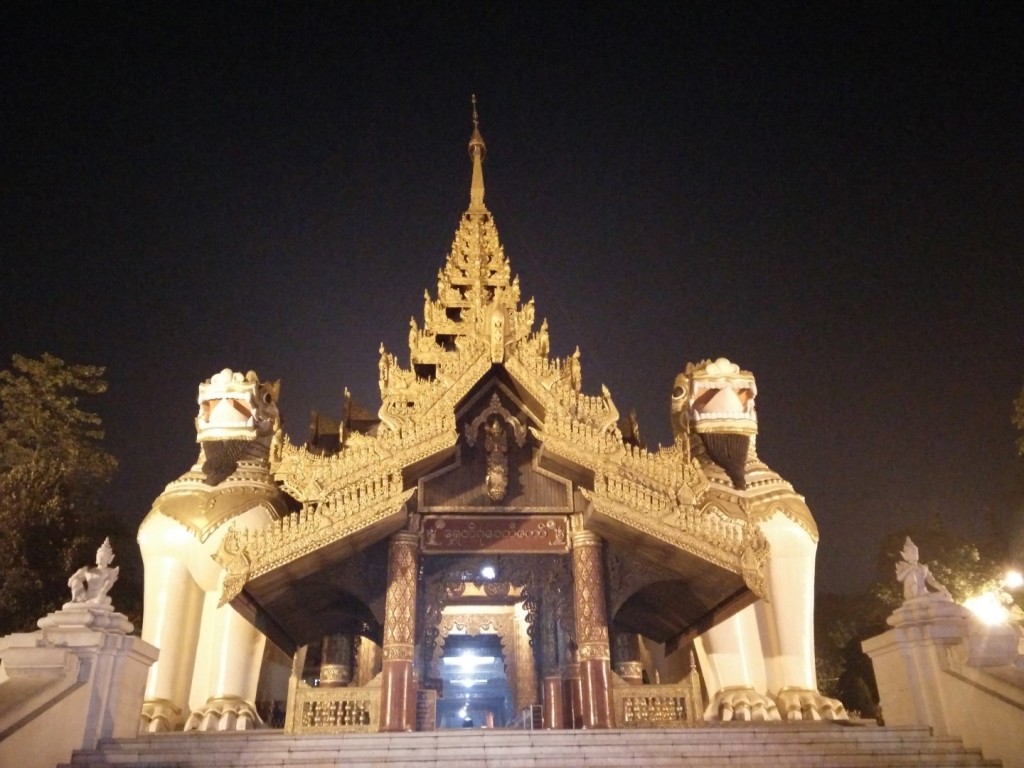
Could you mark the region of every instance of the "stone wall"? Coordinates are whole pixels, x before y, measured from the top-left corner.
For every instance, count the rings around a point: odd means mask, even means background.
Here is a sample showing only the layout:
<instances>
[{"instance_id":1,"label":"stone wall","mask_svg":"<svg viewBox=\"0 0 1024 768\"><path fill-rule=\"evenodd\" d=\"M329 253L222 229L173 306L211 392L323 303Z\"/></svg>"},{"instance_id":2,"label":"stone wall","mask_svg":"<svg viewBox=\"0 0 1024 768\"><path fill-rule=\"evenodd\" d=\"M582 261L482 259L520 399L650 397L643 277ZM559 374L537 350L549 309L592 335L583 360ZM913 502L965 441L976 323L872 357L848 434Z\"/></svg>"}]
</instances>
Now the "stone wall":
<instances>
[{"instance_id":1,"label":"stone wall","mask_svg":"<svg viewBox=\"0 0 1024 768\"><path fill-rule=\"evenodd\" d=\"M52 768L59 763L69 762L74 749L94 749L101 738L133 737L137 735L147 672L158 656L158 649L130 634L133 625L108 606L68 602L63 609L40 620L41 632L12 634L0 639L0 765L24 768Z\"/></svg>"},{"instance_id":2,"label":"stone wall","mask_svg":"<svg viewBox=\"0 0 1024 768\"><path fill-rule=\"evenodd\" d=\"M925 725L931 727L936 735L961 737L966 747L981 748L986 758L1002 760L1004 768L1024 768L1024 752L1021 748L1021 735L1024 731L1024 657L1019 653L1020 631L1014 626L986 627L966 609L935 593L910 598L887 620L893 629L863 642L863 650L871 657L879 690L883 716L887 725Z\"/></svg>"}]
</instances>

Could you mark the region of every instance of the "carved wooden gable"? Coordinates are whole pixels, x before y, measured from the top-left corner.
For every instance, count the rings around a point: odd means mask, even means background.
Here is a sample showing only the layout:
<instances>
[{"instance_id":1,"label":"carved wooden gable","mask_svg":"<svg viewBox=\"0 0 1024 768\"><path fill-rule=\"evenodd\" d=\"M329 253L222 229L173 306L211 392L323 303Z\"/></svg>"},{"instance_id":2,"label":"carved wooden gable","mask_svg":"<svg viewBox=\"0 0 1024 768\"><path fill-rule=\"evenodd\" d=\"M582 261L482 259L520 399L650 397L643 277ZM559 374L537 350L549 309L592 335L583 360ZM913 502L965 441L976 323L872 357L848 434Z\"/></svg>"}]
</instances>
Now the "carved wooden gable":
<instances>
[{"instance_id":1,"label":"carved wooden gable","mask_svg":"<svg viewBox=\"0 0 1024 768\"><path fill-rule=\"evenodd\" d=\"M552 514L571 514L573 510L572 486L567 480L537 467L540 443L530 429L537 426L536 417L501 375L492 374L487 376L455 413L458 438L452 462L420 480L417 500L419 513Z\"/></svg>"}]
</instances>

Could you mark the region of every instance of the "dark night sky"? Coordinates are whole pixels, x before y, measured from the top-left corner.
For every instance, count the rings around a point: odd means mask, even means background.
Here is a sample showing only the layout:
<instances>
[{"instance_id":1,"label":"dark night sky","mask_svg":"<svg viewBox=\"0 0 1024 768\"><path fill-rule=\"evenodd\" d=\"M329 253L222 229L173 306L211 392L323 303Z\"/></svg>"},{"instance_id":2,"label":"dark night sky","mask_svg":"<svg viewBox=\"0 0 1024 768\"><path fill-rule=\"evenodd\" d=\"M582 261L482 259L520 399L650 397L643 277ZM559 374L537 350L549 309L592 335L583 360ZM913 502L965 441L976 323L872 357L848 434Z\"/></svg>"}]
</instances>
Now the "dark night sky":
<instances>
[{"instance_id":1,"label":"dark night sky","mask_svg":"<svg viewBox=\"0 0 1024 768\"><path fill-rule=\"evenodd\" d=\"M27 5L6 14L0 56L0 355L53 353L72 361L107 365L111 391L98 402L121 470L112 501L131 520L141 520L153 498L196 458L193 423L197 383L226 365L283 380L282 407L292 440L303 441L310 408L337 412L344 386L375 410L378 345L382 341L406 363L408 319L420 316L468 199L469 94L476 92L487 146L487 198L514 271L550 326L554 354L582 350L585 391L608 384L621 411L635 406L648 443L671 441L666 405L674 376L688 362L723 354L754 372L759 382L760 455L806 495L820 527L819 587L861 587L870 574L881 533L937 515L967 534L982 534L989 518L1018 521L1003 532L1022 540L1022 460L1015 455L1009 408L1024 379L1024 66L1022 13L961 3L935 3L622 5L615 11L574 4L367 4L197 4L188 11L110 3Z\"/></svg>"}]
</instances>

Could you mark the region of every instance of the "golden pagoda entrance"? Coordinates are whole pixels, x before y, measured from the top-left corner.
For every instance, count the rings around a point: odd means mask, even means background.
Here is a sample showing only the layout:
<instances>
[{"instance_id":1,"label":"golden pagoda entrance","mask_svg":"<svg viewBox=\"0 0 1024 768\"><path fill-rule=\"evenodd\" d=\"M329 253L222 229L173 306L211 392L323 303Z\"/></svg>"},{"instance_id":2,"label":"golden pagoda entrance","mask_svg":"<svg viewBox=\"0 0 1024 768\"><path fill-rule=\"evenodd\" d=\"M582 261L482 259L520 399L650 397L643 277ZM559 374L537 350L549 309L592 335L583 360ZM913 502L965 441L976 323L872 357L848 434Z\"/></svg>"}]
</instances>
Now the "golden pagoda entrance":
<instances>
[{"instance_id":1,"label":"golden pagoda entrance","mask_svg":"<svg viewBox=\"0 0 1024 768\"><path fill-rule=\"evenodd\" d=\"M537 321L534 299L523 301L483 195L483 143L474 117L470 199L433 294L425 292L422 320L410 319L408 367L381 345L379 363L380 406L374 413L361 408L346 394L340 419L314 414L305 446L282 442L269 459L275 484L295 510L260 529L229 538L218 555L229 571L222 597L287 653L321 642L318 678L295 657L285 729L309 734L355 730L397 732L466 725L597 729L632 724L679 724L700 715L699 694L678 663L670 676L678 687L661 685L639 637L675 647L752 602L763 588L768 542L743 514L725 511L736 499L705 504L709 481L685 446L645 451L636 424L621 416L607 388L585 394L580 351L553 357L547 320ZM322 642L327 635L347 635L357 640Z\"/></svg>"},{"instance_id":2,"label":"golden pagoda entrance","mask_svg":"<svg viewBox=\"0 0 1024 768\"><path fill-rule=\"evenodd\" d=\"M719 611L740 604L747 593L740 578L676 547L641 548L631 528L596 518L590 496L601 485L577 444L589 440L626 463L631 455L615 431L614 407L607 398L586 398L570 390L573 406L591 414L581 428L552 412L556 402L542 403L512 365L499 365L484 357L457 401L446 403L448 415L436 422L444 442L425 455L412 453L381 487L341 498L341 504L364 504L366 523L335 542L326 542L326 534L347 520L328 496L290 532L282 528L282 542L324 539L315 556L299 555L286 566L248 581L245 593L281 619L270 626L285 628L293 642L321 627L357 634L378 648L379 670L364 686L330 690L294 684L286 727L294 732L382 731L405 732L443 727L609 728L619 723L683 723L701 711L693 685L658 686L652 673L644 681L641 634L660 643L675 640ZM329 456L289 475L306 483L331 467ZM358 435L348 436L353 453L372 443ZM414 422L398 426L398 435L417 437ZM333 660L323 655L320 680ZM559 368L571 376L574 368L570 360ZM623 492L605 480L604 491Z\"/></svg>"}]
</instances>

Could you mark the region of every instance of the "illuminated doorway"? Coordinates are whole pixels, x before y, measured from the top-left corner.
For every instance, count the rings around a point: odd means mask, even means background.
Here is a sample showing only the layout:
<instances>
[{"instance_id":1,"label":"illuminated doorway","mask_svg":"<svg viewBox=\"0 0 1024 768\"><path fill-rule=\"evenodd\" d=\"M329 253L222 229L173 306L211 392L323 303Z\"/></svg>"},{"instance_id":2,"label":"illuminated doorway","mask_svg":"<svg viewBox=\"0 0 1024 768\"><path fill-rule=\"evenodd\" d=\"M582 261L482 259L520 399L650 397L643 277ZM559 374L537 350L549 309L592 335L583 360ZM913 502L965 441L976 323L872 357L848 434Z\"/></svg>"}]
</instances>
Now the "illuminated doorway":
<instances>
[{"instance_id":1,"label":"illuminated doorway","mask_svg":"<svg viewBox=\"0 0 1024 768\"><path fill-rule=\"evenodd\" d=\"M492 728L505 726L514 719L514 703L506 672L506 666L500 637L495 634L462 635L450 634L444 641L439 672L439 676L443 683L443 698L437 702L437 728Z\"/></svg>"}]
</instances>

